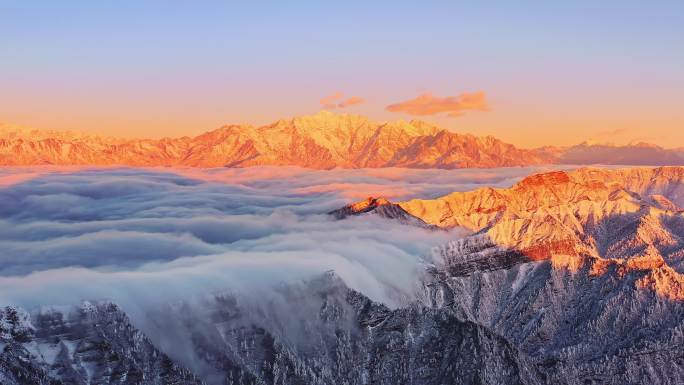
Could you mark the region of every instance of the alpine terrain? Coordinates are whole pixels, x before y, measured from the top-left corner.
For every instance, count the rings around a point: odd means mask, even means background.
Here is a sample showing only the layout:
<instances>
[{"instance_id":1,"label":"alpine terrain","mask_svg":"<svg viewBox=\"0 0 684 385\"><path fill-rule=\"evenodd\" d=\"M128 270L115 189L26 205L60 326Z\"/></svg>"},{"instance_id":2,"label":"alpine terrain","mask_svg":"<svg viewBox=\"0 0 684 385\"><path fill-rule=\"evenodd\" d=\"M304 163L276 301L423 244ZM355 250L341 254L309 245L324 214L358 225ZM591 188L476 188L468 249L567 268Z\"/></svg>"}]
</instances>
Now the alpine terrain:
<instances>
[{"instance_id":1,"label":"alpine terrain","mask_svg":"<svg viewBox=\"0 0 684 385\"><path fill-rule=\"evenodd\" d=\"M483 188L474 191L453 193L434 200L412 200L395 204L387 201L358 210L352 205L331 213L339 217L364 213L396 216L399 220L443 228L462 227L472 230L472 235L434 250L439 262L430 268L423 290L425 306L432 309L449 309L461 319L483 325L503 336L534 362L548 383L597 384L677 384L684 383L684 220L684 167L613 169L589 169L533 175L506 189Z\"/></svg>"}]
</instances>

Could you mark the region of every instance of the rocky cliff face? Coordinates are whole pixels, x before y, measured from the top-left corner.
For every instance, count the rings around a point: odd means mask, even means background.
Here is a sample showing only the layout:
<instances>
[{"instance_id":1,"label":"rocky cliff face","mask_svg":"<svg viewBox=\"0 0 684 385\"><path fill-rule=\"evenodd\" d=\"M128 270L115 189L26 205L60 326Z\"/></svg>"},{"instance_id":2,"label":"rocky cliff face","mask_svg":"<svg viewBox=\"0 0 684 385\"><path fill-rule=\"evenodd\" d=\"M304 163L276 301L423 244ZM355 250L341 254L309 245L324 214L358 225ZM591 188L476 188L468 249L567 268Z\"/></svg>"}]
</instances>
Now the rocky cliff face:
<instances>
[{"instance_id":1,"label":"rocky cliff face","mask_svg":"<svg viewBox=\"0 0 684 385\"><path fill-rule=\"evenodd\" d=\"M147 329L164 330L154 343L164 348L176 361L185 364L190 370L184 369L154 347L144 335L130 326L125 315L114 305L106 304L77 309L69 313L57 311L41 312L31 318L20 310L9 308L2 313L4 351L0 357L0 377L4 384L198 384L200 378L208 384L477 384L541 384L543 379L536 368L506 340L478 324L457 318L450 309L425 308L416 304L393 311L347 288L334 274L313 281L282 287L282 297L294 313L268 302L255 303L230 294L218 295L197 304L178 304L160 308L148 315Z\"/></svg>"},{"instance_id":2,"label":"rocky cliff face","mask_svg":"<svg viewBox=\"0 0 684 385\"><path fill-rule=\"evenodd\" d=\"M684 201L684 168L676 167L653 168L638 168L618 170L582 169L571 172L555 172L530 176L508 189L487 188L463 193L455 193L433 200L413 200L396 204L409 214L437 227L463 227L480 234L485 234L498 245L519 250L532 259L547 259L554 255L577 255L608 259L614 262L631 260L637 257L652 260L663 259L674 269L679 269L682 262L682 242L684 219L680 206Z\"/></svg>"},{"instance_id":3,"label":"rocky cliff face","mask_svg":"<svg viewBox=\"0 0 684 385\"><path fill-rule=\"evenodd\" d=\"M85 305L71 309L46 309L31 316L22 309L7 307L0 311L0 345L2 349L0 356L0 382L4 385L21 385L38 384L42 385L129 384L177 384L190 385L203 383L191 373L174 362L150 343L149 339L131 325L127 317L115 304Z\"/></svg>"},{"instance_id":4,"label":"rocky cliff face","mask_svg":"<svg viewBox=\"0 0 684 385\"><path fill-rule=\"evenodd\" d=\"M466 227L474 234L436 250L437 264L432 268L424 290L424 300L428 307L450 309L461 318L485 325L505 337L529 357L549 381L567 381L573 384L618 384L633 383L676 384L684 381L684 280L682 258L684 247L684 214L680 208L684 200L684 168L665 167L652 169L595 170L583 169L572 172L555 172L530 176L509 189L485 189L452 194L433 200L414 200L395 204L417 220L440 227Z\"/></svg>"},{"instance_id":5,"label":"rocky cliff face","mask_svg":"<svg viewBox=\"0 0 684 385\"><path fill-rule=\"evenodd\" d=\"M108 138L68 132L47 132L0 127L0 165L114 165L151 166L237 167L265 165L293 165L317 169L375 167L389 166L431 168L490 167L549 163L552 158L540 152L519 149L491 137L482 138L450 132L419 121L406 122L402 121L376 124L361 116L335 114L323 111L315 115L277 121L270 125L259 127L231 125L194 137L168 138L156 140Z\"/></svg>"},{"instance_id":6,"label":"rocky cliff face","mask_svg":"<svg viewBox=\"0 0 684 385\"><path fill-rule=\"evenodd\" d=\"M348 288L333 274L314 281L281 287L280 298L291 309L297 309L296 313L289 314L274 304L254 303L228 294L200 305L203 322L197 325L197 311L172 312L179 317L179 335L190 335L199 362L212 373L212 383L218 383L229 372L229 378L244 378L249 383L302 384L433 384L452 383L475 384L540 384L540 375L509 342L479 325L458 319L450 309L429 309L414 304L393 311Z\"/></svg>"},{"instance_id":7,"label":"rocky cliff face","mask_svg":"<svg viewBox=\"0 0 684 385\"><path fill-rule=\"evenodd\" d=\"M343 219L352 215L358 215L366 213L372 213L379 216L399 221L405 224L433 229L439 229L439 227L427 223L421 219L409 213L399 205L395 204L384 198L380 197L376 198L370 197L365 200L350 204L344 207L332 211L328 213L338 219Z\"/></svg>"}]
</instances>

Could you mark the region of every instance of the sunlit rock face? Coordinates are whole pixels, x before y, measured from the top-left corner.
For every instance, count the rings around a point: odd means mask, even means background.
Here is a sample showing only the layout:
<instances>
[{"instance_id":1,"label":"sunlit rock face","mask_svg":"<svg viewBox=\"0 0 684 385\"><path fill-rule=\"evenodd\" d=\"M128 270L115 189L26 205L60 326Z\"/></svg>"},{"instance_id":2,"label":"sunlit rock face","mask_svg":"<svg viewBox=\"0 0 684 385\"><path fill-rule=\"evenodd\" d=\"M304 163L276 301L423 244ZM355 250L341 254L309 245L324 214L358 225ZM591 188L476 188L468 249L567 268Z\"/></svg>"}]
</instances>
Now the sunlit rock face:
<instances>
[{"instance_id":1,"label":"sunlit rock face","mask_svg":"<svg viewBox=\"0 0 684 385\"><path fill-rule=\"evenodd\" d=\"M679 270L682 263L682 237L684 233L684 217L679 206L684 200L684 168L665 167L652 169L637 168L620 170L581 169L569 172L555 172L533 175L506 189L486 188L468 192L455 193L433 200L411 200L397 204L408 213L430 224L444 228L463 227L480 234L485 234L497 245L523 251L530 259L549 259L552 255L567 254L611 259L616 263L626 258L663 259L672 267ZM626 266L638 266L641 262L629 262Z\"/></svg>"},{"instance_id":2,"label":"sunlit rock face","mask_svg":"<svg viewBox=\"0 0 684 385\"><path fill-rule=\"evenodd\" d=\"M126 139L102 137L69 132L49 132L0 127L0 165L122 165L145 166L240 167L269 165L293 165L317 169L377 167L451 168L517 166L550 163L553 157L538 151L520 149L491 137L478 137L450 132L420 121L375 123L362 116L334 114L324 111L314 115L282 120L266 126L229 125L194 137L151 139Z\"/></svg>"},{"instance_id":3,"label":"sunlit rock face","mask_svg":"<svg viewBox=\"0 0 684 385\"><path fill-rule=\"evenodd\" d=\"M582 169L570 172L556 172L533 175L506 189L485 189L455 193L433 200L414 200L396 203L410 215L429 224L443 228L463 227L472 231L473 235L435 249L436 261L424 286L424 302L430 307L451 309L462 318L484 325L501 334L532 359L549 382L566 381L575 384L620 384L629 383L676 384L684 382L684 305L684 251L684 214L680 208L684 200L684 168L665 167L616 170Z\"/></svg>"},{"instance_id":4,"label":"sunlit rock face","mask_svg":"<svg viewBox=\"0 0 684 385\"><path fill-rule=\"evenodd\" d=\"M358 215L366 213L371 213L382 217L396 220L402 223L432 229L439 229L437 226L431 225L419 218L410 214L399 205L391 202L385 198L379 197L378 198L370 197L365 200L354 203L328 213L338 219L342 219L352 215Z\"/></svg>"}]
</instances>

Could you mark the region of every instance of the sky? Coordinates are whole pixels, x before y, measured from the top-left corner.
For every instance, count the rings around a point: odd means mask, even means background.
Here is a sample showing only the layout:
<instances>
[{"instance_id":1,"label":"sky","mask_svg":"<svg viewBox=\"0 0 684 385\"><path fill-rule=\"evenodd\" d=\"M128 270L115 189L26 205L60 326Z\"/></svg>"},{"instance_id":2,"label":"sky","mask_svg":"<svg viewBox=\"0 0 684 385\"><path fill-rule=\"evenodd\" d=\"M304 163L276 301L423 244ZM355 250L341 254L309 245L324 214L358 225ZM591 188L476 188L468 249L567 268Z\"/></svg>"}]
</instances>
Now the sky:
<instances>
[{"instance_id":1,"label":"sky","mask_svg":"<svg viewBox=\"0 0 684 385\"><path fill-rule=\"evenodd\" d=\"M684 2L678 1L406 1L143 1L64 1L0 0L0 122L43 129L74 130L121 136L154 137L193 135L231 123L267 124L278 119L315 113L322 109L365 115L376 121L420 118L458 132L491 135L519 146L569 145L588 140L619 143L646 141L669 147L684 147Z\"/></svg>"}]
</instances>

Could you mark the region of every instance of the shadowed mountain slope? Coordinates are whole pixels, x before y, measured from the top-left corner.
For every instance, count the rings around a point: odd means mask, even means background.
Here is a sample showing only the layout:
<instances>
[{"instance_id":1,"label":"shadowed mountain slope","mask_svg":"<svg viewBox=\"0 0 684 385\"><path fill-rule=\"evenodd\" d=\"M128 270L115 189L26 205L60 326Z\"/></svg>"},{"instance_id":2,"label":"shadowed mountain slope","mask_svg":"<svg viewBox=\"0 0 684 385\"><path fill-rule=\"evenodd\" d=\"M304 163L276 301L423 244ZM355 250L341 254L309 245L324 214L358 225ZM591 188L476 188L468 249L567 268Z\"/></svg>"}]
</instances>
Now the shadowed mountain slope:
<instances>
[{"instance_id":1,"label":"shadowed mountain slope","mask_svg":"<svg viewBox=\"0 0 684 385\"><path fill-rule=\"evenodd\" d=\"M116 305L104 304L58 310L38 311L31 317L20 309L10 307L0 312L0 341L4 347L0 360L0 380L7 385L52 384L200 384L199 379L210 385L237 384L245 385L270 384L290 385L321 384L442 384L451 383L479 385L490 384L532 385L544 383L541 375L532 364L505 339L474 322L461 320L449 309L427 309L416 304L393 311L348 288L332 273L318 279L281 287L282 300L298 312L283 311L282 305L264 300L254 302L244 297L219 293L200 302L163 305L148 314L148 329L155 330L157 349L142 333L131 326L125 314ZM189 368L184 369L169 357Z\"/></svg>"}]
</instances>

